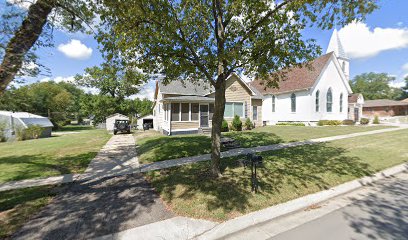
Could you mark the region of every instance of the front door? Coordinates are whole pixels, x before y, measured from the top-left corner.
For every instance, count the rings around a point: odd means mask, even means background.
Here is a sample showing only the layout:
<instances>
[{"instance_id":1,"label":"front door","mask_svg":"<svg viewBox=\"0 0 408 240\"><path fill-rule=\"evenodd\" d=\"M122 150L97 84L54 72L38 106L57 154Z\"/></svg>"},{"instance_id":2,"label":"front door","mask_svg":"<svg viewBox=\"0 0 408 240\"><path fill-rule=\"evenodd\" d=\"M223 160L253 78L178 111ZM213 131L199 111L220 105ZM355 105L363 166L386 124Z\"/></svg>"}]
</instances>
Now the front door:
<instances>
[{"instance_id":1,"label":"front door","mask_svg":"<svg viewBox=\"0 0 408 240\"><path fill-rule=\"evenodd\" d=\"M355 122L359 121L359 108L354 108L354 120Z\"/></svg>"},{"instance_id":2,"label":"front door","mask_svg":"<svg viewBox=\"0 0 408 240\"><path fill-rule=\"evenodd\" d=\"M209 112L208 114L209 106L207 105L200 105L200 127L209 127Z\"/></svg>"}]
</instances>

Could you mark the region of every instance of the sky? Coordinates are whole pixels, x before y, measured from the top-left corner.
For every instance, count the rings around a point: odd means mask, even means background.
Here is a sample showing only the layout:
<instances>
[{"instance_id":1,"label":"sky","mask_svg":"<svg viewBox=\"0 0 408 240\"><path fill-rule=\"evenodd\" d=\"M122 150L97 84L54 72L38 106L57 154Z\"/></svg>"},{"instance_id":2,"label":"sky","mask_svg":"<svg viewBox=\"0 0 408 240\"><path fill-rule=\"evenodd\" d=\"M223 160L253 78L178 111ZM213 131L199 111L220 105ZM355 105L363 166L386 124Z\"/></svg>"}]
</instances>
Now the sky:
<instances>
[{"instance_id":1,"label":"sky","mask_svg":"<svg viewBox=\"0 0 408 240\"><path fill-rule=\"evenodd\" d=\"M362 73L369 72L384 72L395 77L397 79L390 85L398 87L402 86L404 76L408 75L408 0L383 0L379 2L380 8L368 16L364 22L356 22L348 25L342 28L338 28L340 38L346 52L350 59L350 78ZM92 36L81 33L68 33L57 29L54 34L54 47L39 50L38 54L40 58L40 62L51 70L50 76L39 76L35 78L30 78L26 80L26 84L41 81L72 81L75 74L82 74L85 68L101 64L103 60L96 41ZM307 28L302 33L304 38L314 38L322 48L323 52L326 50L333 30L325 31L314 28ZM136 97L153 99L154 84L151 82L142 88L141 92Z\"/></svg>"}]
</instances>

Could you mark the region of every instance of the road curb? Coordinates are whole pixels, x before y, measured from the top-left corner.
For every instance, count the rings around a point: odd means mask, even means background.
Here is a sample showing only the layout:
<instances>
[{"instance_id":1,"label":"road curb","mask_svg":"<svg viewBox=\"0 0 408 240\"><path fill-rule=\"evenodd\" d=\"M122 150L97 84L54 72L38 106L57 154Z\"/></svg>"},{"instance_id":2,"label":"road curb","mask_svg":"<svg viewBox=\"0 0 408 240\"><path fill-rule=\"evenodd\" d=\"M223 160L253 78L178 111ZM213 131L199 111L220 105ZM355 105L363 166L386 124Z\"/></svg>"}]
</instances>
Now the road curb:
<instances>
[{"instance_id":1,"label":"road curb","mask_svg":"<svg viewBox=\"0 0 408 240\"><path fill-rule=\"evenodd\" d=\"M354 180L334 187L329 189L302 197L258 211L227 221L216 226L210 230L192 238L198 240L203 239L218 239L227 237L227 236L253 226L259 224L305 209L310 206L316 204L326 201L330 199L358 189L374 182L408 170L408 163L404 163L381 171L373 175Z\"/></svg>"}]
</instances>

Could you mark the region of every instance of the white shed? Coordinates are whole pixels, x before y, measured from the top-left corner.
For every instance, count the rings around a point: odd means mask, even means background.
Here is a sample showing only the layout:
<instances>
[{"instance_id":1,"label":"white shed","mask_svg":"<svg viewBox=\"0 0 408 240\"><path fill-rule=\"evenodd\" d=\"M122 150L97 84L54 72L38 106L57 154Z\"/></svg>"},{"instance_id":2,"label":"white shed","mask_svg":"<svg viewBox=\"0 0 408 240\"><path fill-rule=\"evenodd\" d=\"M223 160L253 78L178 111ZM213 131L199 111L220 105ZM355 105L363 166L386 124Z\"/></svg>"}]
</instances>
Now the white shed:
<instances>
[{"instance_id":1,"label":"white shed","mask_svg":"<svg viewBox=\"0 0 408 240\"><path fill-rule=\"evenodd\" d=\"M114 113L116 114L111 115L106 118L106 129L109 131L113 131L115 122L117 120L129 120L129 117L128 117L124 115L119 113Z\"/></svg>"},{"instance_id":2,"label":"white shed","mask_svg":"<svg viewBox=\"0 0 408 240\"><path fill-rule=\"evenodd\" d=\"M143 129L143 124L147 123L148 124L150 125L150 129L151 128L155 127L153 125L153 115L148 115L138 119L137 122L137 128L139 129Z\"/></svg>"}]
</instances>

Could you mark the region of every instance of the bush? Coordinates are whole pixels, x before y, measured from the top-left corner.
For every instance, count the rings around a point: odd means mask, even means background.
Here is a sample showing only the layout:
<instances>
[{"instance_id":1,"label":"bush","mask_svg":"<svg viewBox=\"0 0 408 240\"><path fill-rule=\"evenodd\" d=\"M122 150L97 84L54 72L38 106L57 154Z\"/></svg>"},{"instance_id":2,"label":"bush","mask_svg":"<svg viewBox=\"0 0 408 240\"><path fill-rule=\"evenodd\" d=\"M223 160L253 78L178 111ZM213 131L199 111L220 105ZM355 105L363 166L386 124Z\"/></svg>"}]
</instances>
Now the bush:
<instances>
[{"instance_id":1,"label":"bush","mask_svg":"<svg viewBox=\"0 0 408 240\"><path fill-rule=\"evenodd\" d=\"M304 123L294 122L280 122L275 124L278 126L305 126L305 125Z\"/></svg>"},{"instance_id":2,"label":"bush","mask_svg":"<svg viewBox=\"0 0 408 240\"><path fill-rule=\"evenodd\" d=\"M247 118L244 124L245 130L250 130L254 128L254 126L250 119L248 118Z\"/></svg>"},{"instance_id":3,"label":"bush","mask_svg":"<svg viewBox=\"0 0 408 240\"><path fill-rule=\"evenodd\" d=\"M321 126L326 126L324 125L333 126L337 126L342 124L342 121L338 120L319 120L318 124L316 125Z\"/></svg>"},{"instance_id":4,"label":"bush","mask_svg":"<svg viewBox=\"0 0 408 240\"><path fill-rule=\"evenodd\" d=\"M369 123L369 119L367 118L361 118L360 120L360 124L365 125L367 125Z\"/></svg>"},{"instance_id":5,"label":"bush","mask_svg":"<svg viewBox=\"0 0 408 240\"><path fill-rule=\"evenodd\" d=\"M380 124L379 118L376 114L373 121L373 124Z\"/></svg>"},{"instance_id":6,"label":"bush","mask_svg":"<svg viewBox=\"0 0 408 240\"><path fill-rule=\"evenodd\" d=\"M18 141L22 141L32 139L38 139L41 135L43 131L43 129L41 126L37 125L30 125L26 128L20 127L16 128L16 137Z\"/></svg>"},{"instance_id":7,"label":"bush","mask_svg":"<svg viewBox=\"0 0 408 240\"><path fill-rule=\"evenodd\" d=\"M5 122L0 122L0 142L5 142L7 140L6 136L5 131L7 127L7 123Z\"/></svg>"},{"instance_id":8,"label":"bush","mask_svg":"<svg viewBox=\"0 0 408 240\"><path fill-rule=\"evenodd\" d=\"M224 119L223 119L221 127L221 132L228 132L229 131L228 122Z\"/></svg>"},{"instance_id":9,"label":"bush","mask_svg":"<svg viewBox=\"0 0 408 240\"><path fill-rule=\"evenodd\" d=\"M232 128L230 128L234 131L242 131L242 122L239 116L237 115L235 115L231 125Z\"/></svg>"},{"instance_id":10,"label":"bush","mask_svg":"<svg viewBox=\"0 0 408 240\"><path fill-rule=\"evenodd\" d=\"M343 123L341 124L346 125L354 125L355 124L353 120L349 119L343 120Z\"/></svg>"}]
</instances>

